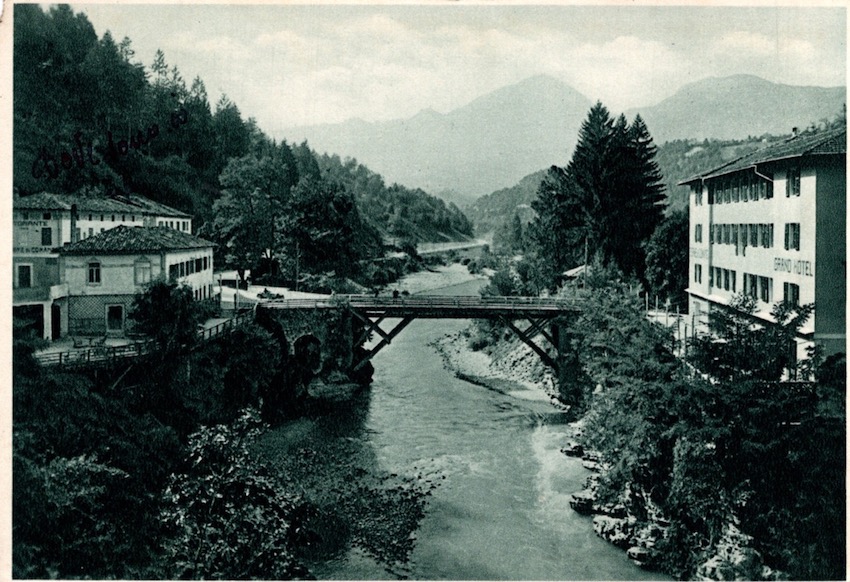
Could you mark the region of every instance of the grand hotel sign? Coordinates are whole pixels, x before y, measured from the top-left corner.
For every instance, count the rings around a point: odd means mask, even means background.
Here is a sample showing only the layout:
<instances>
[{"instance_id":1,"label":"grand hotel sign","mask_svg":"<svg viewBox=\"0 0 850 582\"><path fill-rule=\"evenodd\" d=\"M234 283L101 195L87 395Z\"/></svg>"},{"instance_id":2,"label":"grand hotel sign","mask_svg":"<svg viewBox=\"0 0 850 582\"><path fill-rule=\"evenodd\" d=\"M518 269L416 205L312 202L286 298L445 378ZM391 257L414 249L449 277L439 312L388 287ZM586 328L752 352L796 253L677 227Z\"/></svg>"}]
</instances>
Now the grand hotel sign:
<instances>
[{"instance_id":1,"label":"grand hotel sign","mask_svg":"<svg viewBox=\"0 0 850 582\"><path fill-rule=\"evenodd\" d=\"M774 271L792 273L798 275L813 277L814 275L814 270L812 262L807 260L798 260L780 257L774 257Z\"/></svg>"}]
</instances>

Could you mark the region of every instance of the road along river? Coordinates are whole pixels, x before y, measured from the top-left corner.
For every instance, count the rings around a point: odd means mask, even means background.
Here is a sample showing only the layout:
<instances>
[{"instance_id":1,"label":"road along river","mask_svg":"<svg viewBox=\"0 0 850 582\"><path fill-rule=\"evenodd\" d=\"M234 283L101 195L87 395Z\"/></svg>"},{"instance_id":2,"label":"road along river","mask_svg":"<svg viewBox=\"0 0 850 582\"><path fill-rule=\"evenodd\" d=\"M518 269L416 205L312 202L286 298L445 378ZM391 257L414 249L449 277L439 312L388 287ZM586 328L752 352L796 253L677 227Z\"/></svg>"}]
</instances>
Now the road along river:
<instances>
[{"instance_id":1,"label":"road along river","mask_svg":"<svg viewBox=\"0 0 850 582\"><path fill-rule=\"evenodd\" d=\"M344 407L317 418L294 421L275 430L270 438L285 439L289 448L318 450L312 462L333 464L355 455L365 470L416 477L436 482L418 531L410 560L400 574L413 579L468 579L629 580L666 578L635 567L621 551L594 535L590 518L573 513L568 504L570 494L581 489L589 473L577 459L567 457L559 451L571 429L557 410L546 401L519 399L514 392L488 388L463 381L444 368L442 358L429 343L469 325L467 321L417 320L374 358L375 380L359 406ZM383 579L397 576L361 551L343 551L334 559L311 566L320 579ZM472 295L483 285L481 280L438 290L439 294Z\"/></svg>"}]
</instances>

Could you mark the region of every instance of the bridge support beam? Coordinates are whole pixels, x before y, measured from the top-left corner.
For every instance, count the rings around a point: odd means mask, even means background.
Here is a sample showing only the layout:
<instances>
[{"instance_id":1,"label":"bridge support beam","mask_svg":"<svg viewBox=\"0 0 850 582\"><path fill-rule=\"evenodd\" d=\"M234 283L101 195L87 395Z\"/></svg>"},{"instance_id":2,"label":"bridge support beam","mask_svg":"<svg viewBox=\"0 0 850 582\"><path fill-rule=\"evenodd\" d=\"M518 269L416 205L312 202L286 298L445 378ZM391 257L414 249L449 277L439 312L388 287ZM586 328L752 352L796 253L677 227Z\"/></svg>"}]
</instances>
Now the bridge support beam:
<instances>
[{"instance_id":1,"label":"bridge support beam","mask_svg":"<svg viewBox=\"0 0 850 582\"><path fill-rule=\"evenodd\" d=\"M524 330L520 329L512 320L504 316L497 318L537 354L545 364L549 366L558 374L559 366L558 359L553 358L541 347L534 340L534 336L541 335L554 347L558 350L559 346L557 341L546 329L546 325L552 321L552 318L529 319L531 325Z\"/></svg>"},{"instance_id":2,"label":"bridge support beam","mask_svg":"<svg viewBox=\"0 0 850 582\"><path fill-rule=\"evenodd\" d=\"M371 349L367 351L364 357L357 362L353 362L352 371L356 372L361 368L370 360L385 346L413 321L414 317L403 317L389 332L385 332L377 325L385 318L381 317L375 323L351 310L358 318L366 320L371 327L366 332L366 337L371 330L376 330L383 339Z\"/></svg>"}]
</instances>

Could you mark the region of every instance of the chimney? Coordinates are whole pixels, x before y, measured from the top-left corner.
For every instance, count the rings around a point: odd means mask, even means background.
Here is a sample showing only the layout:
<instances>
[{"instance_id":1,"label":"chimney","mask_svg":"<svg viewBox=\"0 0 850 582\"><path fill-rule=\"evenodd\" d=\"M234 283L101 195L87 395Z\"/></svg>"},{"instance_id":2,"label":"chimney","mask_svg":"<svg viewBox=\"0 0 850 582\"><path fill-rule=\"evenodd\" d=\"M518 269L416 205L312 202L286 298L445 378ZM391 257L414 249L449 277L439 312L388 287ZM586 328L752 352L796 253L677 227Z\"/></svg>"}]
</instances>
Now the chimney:
<instances>
[{"instance_id":1,"label":"chimney","mask_svg":"<svg viewBox=\"0 0 850 582\"><path fill-rule=\"evenodd\" d=\"M78 231L77 227L78 215L78 208L76 204L72 204L70 212L70 242L74 243L78 241Z\"/></svg>"}]
</instances>

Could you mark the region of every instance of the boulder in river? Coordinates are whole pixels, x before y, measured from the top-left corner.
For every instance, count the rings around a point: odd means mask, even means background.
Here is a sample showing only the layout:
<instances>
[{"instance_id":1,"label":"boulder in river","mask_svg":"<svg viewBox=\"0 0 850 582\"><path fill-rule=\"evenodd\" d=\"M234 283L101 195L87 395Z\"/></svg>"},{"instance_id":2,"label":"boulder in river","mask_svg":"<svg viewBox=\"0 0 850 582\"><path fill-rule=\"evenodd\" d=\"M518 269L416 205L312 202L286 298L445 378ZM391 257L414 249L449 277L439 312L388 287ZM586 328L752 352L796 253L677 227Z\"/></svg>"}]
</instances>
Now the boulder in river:
<instances>
[{"instance_id":1,"label":"boulder in river","mask_svg":"<svg viewBox=\"0 0 850 582\"><path fill-rule=\"evenodd\" d=\"M589 515L595 513L595 496L589 489L572 494L570 497L569 504L574 511L583 515Z\"/></svg>"},{"instance_id":2,"label":"boulder in river","mask_svg":"<svg viewBox=\"0 0 850 582\"><path fill-rule=\"evenodd\" d=\"M568 441L566 445L560 449L564 455L572 457L582 457L584 454L584 449L582 445L573 441Z\"/></svg>"},{"instance_id":3,"label":"boulder in river","mask_svg":"<svg viewBox=\"0 0 850 582\"><path fill-rule=\"evenodd\" d=\"M596 533L605 540L622 549L629 549L633 544L633 535L636 523L635 518L618 518L607 515L596 515L593 519L593 526Z\"/></svg>"}]
</instances>

